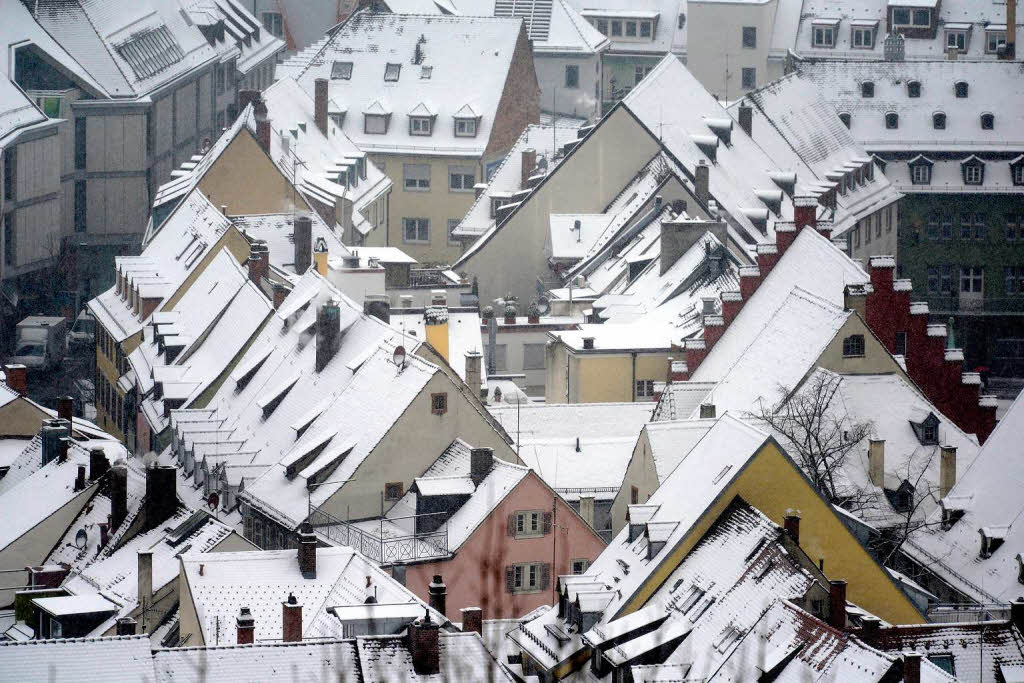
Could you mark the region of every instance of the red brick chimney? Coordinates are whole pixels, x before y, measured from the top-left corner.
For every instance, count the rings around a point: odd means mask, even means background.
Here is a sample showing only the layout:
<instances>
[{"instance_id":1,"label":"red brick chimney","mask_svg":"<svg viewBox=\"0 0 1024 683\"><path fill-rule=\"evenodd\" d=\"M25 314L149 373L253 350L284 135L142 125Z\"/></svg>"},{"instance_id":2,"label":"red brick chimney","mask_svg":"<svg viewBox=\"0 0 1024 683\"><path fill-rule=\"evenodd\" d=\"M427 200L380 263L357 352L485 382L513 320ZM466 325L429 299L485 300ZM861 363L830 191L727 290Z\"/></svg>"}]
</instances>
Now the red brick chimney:
<instances>
[{"instance_id":1,"label":"red brick chimney","mask_svg":"<svg viewBox=\"0 0 1024 683\"><path fill-rule=\"evenodd\" d=\"M799 510L787 509L784 519L784 527L785 531L794 542L799 546L800 536L800 524L801 516Z\"/></svg>"},{"instance_id":2,"label":"red brick chimney","mask_svg":"<svg viewBox=\"0 0 1024 683\"><path fill-rule=\"evenodd\" d=\"M830 580L830 606L828 622L832 627L841 630L845 629L847 616L846 611L846 596L847 582L844 580Z\"/></svg>"},{"instance_id":3,"label":"red brick chimney","mask_svg":"<svg viewBox=\"0 0 1024 683\"><path fill-rule=\"evenodd\" d=\"M62 396L57 399L57 417L71 422L73 419L73 398L70 396Z\"/></svg>"},{"instance_id":4,"label":"red brick chimney","mask_svg":"<svg viewBox=\"0 0 1024 683\"><path fill-rule=\"evenodd\" d=\"M812 196L797 196L793 198L794 208L794 222L797 234L805 227L817 228L817 215L818 199Z\"/></svg>"},{"instance_id":5,"label":"red brick chimney","mask_svg":"<svg viewBox=\"0 0 1024 683\"><path fill-rule=\"evenodd\" d=\"M533 175L536 168L536 150L532 148L521 151L521 182L520 189L524 190L529 188L529 178Z\"/></svg>"},{"instance_id":6,"label":"red brick chimney","mask_svg":"<svg viewBox=\"0 0 1024 683\"><path fill-rule=\"evenodd\" d=\"M324 136L327 136L329 86L329 81L325 78L317 78L314 82L314 118L316 126Z\"/></svg>"},{"instance_id":7,"label":"red brick chimney","mask_svg":"<svg viewBox=\"0 0 1024 683\"><path fill-rule=\"evenodd\" d=\"M921 679L921 653L904 653L904 660L903 683L920 683Z\"/></svg>"},{"instance_id":8,"label":"red brick chimney","mask_svg":"<svg viewBox=\"0 0 1024 683\"><path fill-rule=\"evenodd\" d=\"M408 626L408 645L412 658L415 672L420 675L433 675L439 673L440 666L439 643L439 626L430 620L429 611L427 611L424 618L418 619Z\"/></svg>"},{"instance_id":9,"label":"red brick chimney","mask_svg":"<svg viewBox=\"0 0 1024 683\"><path fill-rule=\"evenodd\" d=\"M294 595L290 593L286 601L282 603L283 612L282 615L283 620L282 625L282 640L285 642L302 642L302 607L298 602Z\"/></svg>"},{"instance_id":10,"label":"red brick chimney","mask_svg":"<svg viewBox=\"0 0 1024 683\"><path fill-rule=\"evenodd\" d=\"M286 287L280 284L274 284L272 290L272 296L273 308L278 311L290 292Z\"/></svg>"},{"instance_id":11,"label":"red brick chimney","mask_svg":"<svg viewBox=\"0 0 1024 683\"><path fill-rule=\"evenodd\" d=\"M4 366L5 377L5 381L7 385L21 396L26 396L28 385L28 380L27 367L20 364L10 364Z\"/></svg>"},{"instance_id":12,"label":"red brick chimney","mask_svg":"<svg viewBox=\"0 0 1024 683\"><path fill-rule=\"evenodd\" d=\"M299 537L298 559L299 569L305 579L316 579L316 555L317 541L311 524L306 522L301 525L298 535Z\"/></svg>"},{"instance_id":13,"label":"red brick chimney","mask_svg":"<svg viewBox=\"0 0 1024 683\"><path fill-rule=\"evenodd\" d=\"M250 280L259 287L262 280L268 277L269 273L269 249L265 241L261 240L256 240L250 246L250 256L247 262Z\"/></svg>"},{"instance_id":14,"label":"red brick chimney","mask_svg":"<svg viewBox=\"0 0 1024 683\"><path fill-rule=\"evenodd\" d=\"M254 635L255 625L254 618L249 607L242 607L236 620L237 632L237 644L254 644Z\"/></svg>"},{"instance_id":15,"label":"red brick chimney","mask_svg":"<svg viewBox=\"0 0 1024 683\"><path fill-rule=\"evenodd\" d=\"M474 632L482 635L482 609L479 607L467 607L460 610L462 618L462 632Z\"/></svg>"}]
</instances>

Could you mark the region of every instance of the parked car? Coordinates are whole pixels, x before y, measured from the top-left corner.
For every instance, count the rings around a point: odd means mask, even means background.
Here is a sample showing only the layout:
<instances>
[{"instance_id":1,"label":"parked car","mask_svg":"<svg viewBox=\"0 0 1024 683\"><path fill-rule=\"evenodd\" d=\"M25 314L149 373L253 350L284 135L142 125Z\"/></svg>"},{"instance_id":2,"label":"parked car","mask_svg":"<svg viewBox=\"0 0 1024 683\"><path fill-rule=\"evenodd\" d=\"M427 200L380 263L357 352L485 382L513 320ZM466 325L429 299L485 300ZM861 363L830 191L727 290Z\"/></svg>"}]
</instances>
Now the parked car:
<instances>
[{"instance_id":1,"label":"parked car","mask_svg":"<svg viewBox=\"0 0 1024 683\"><path fill-rule=\"evenodd\" d=\"M95 320L91 313L83 309L76 318L73 326L68 334L68 343L74 346L92 346L95 342Z\"/></svg>"},{"instance_id":2,"label":"parked car","mask_svg":"<svg viewBox=\"0 0 1024 683\"><path fill-rule=\"evenodd\" d=\"M46 371L57 367L63 360L66 350L66 318L51 316L29 316L17 324L15 334L15 351L9 362L25 365L29 370Z\"/></svg>"}]
</instances>

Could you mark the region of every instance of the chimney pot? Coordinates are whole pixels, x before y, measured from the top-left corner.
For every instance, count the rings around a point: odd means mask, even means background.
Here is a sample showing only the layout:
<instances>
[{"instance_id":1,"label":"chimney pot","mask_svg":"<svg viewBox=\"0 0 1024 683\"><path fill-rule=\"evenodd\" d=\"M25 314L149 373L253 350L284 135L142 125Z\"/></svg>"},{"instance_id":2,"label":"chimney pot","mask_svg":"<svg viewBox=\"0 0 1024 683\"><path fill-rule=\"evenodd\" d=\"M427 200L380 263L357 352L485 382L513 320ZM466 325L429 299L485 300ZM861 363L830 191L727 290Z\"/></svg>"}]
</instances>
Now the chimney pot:
<instances>
[{"instance_id":1,"label":"chimney pot","mask_svg":"<svg viewBox=\"0 0 1024 683\"><path fill-rule=\"evenodd\" d=\"M82 464L77 466L77 472L74 484L74 491L81 491L85 489L86 473L86 465Z\"/></svg>"},{"instance_id":2,"label":"chimney pot","mask_svg":"<svg viewBox=\"0 0 1024 683\"><path fill-rule=\"evenodd\" d=\"M262 281L269 276L269 249L265 241L261 240L256 240L250 246L250 256L248 260L249 279L259 287Z\"/></svg>"},{"instance_id":3,"label":"chimney pot","mask_svg":"<svg viewBox=\"0 0 1024 683\"><path fill-rule=\"evenodd\" d=\"M70 396L62 396L57 399L57 417L71 422L73 419L73 398Z\"/></svg>"},{"instance_id":4,"label":"chimney pot","mask_svg":"<svg viewBox=\"0 0 1024 683\"><path fill-rule=\"evenodd\" d=\"M299 604L294 594L289 593L288 598L282 604L282 640L285 642L301 642L303 637L302 634L302 605Z\"/></svg>"},{"instance_id":5,"label":"chimney pot","mask_svg":"<svg viewBox=\"0 0 1024 683\"><path fill-rule=\"evenodd\" d=\"M312 264L312 220L310 216L306 215L297 215L294 220L294 267L296 274L301 275L305 274Z\"/></svg>"},{"instance_id":6,"label":"chimney pot","mask_svg":"<svg viewBox=\"0 0 1024 683\"><path fill-rule=\"evenodd\" d=\"M738 122L741 129L746 133L748 137L752 136L752 108L745 100L739 105L738 112Z\"/></svg>"},{"instance_id":7,"label":"chimney pot","mask_svg":"<svg viewBox=\"0 0 1024 683\"><path fill-rule=\"evenodd\" d=\"M801 516L799 510L788 509L784 517L784 530L788 534L795 544L799 545L800 525Z\"/></svg>"},{"instance_id":8,"label":"chimney pot","mask_svg":"<svg viewBox=\"0 0 1024 683\"><path fill-rule=\"evenodd\" d=\"M103 448L99 447L94 447L90 449L89 479L94 481L100 479L109 469L109 462Z\"/></svg>"},{"instance_id":9,"label":"chimney pot","mask_svg":"<svg viewBox=\"0 0 1024 683\"><path fill-rule=\"evenodd\" d=\"M254 639L255 622L253 616L249 607L242 607L236 620L237 632L237 644L254 644Z\"/></svg>"},{"instance_id":10,"label":"chimney pot","mask_svg":"<svg viewBox=\"0 0 1024 683\"><path fill-rule=\"evenodd\" d=\"M311 523L305 522L300 526L299 537L298 560L300 572L305 579L316 579L316 554L317 542Z\"/></svg>"},{"instance_id":11,"label":"chimney pot","mask_svg":"<svg viewBox=\"0 0 1024 683\"><path fill-rule=\"evenodd\" d=\"M866 615L861 618L862 629L861 638L870 645L877 642L880 632L880 619L872 615Z\"/></svg>"},{"instance_id":12,"label":"chimney pot","mask_svg":"<svg viewBox=\"0 0 1024 683\"><path fill-rule=\"evenodd\" d=\"M4 366L5 382L9 387L23 397L26 395L28 386L28 375L26 366L19 364L10 364Z\"/></svg>"},{"instance_id":13,"label":"chimney pot","mask_svg":"<svg viewBox=\"0 0 1024 683\"><path fill-rule=\"evenodd\" d=\"M116 625L116 636L130 636L136 634L136 626L137 624L136 620L130 617L117 618Z\"/></svg>"},{"instance_id":14,"label":"chimney pot","mask_svg":"<svg viewBox=\"0 0 1024 683\"><path fill-rule=\"evenodd\" d=\"M57 444L58 454L57 458L60 463L66 462L68 457L72 440L69 436L63 436L58 439ZM84 470L85 466L81 464L80 469Z\"/></svg>"},{"instance_id":15,"label":"chimney pot","mask_svg":"<svg viewBox=\"0 0 1024 683\"><path fill-rule=\"evenodd\" d=\"M462 632L473 632L482 635L482 609L479 607L467 607L460 610L462 618Z\"/></svg>"},{"instance_id":16,"label":"chimney pot","mask_svg":"<svg viewBox=\"0 0 1024 683\"><path fill-rule=\"evenodd\" d=\"M830 609L828 623L834 628L841 630L846 629L846 598L847 582L844 580L830 580Z\"/></svg>"},{"instance_id":17,"label":"chimney pot","mask_svg":"<svg viewBox=\"0 0 1024 683\"><path fill-rule=\"evenodd\" d=\"M429 601L430 607L442 615L446 615L446 598L447 590L440 573L433 576L431 583L428 586Z\"/></svg>"},{"instance_id":18,"label":"chimney pot","mask_svg":"<svg viewBox=\"0 0 1024 683\"><path fill-rule=\"evenodd\" d=\"M494 463L494 454L492 448L483 447L471 449L470 476L475 486L479 486L491 471Z\"/></svg>"}]
</instances>

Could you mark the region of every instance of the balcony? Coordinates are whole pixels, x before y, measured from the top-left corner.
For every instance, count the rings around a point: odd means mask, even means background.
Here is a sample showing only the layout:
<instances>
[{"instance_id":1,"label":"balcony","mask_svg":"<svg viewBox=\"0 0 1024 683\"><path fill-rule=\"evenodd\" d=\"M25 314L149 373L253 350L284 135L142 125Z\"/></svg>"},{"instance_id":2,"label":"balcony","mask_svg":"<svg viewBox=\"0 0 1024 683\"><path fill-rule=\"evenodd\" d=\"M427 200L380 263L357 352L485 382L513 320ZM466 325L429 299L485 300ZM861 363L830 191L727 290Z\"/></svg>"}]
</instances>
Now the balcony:
<instances>
[{"instance_id":1,"label":"balcony","mask_svg":"<svg viewBox=\"0 0 1024 683\"><path fill-rule=\"evenodd\" d=\"M983 297L960 295L930 295L925 298L929 306L929 312L934 315L945 315L954 314L983 316L1018 315L1024 315L1024 295L1009 297Z\"/></svg>"},{"instance_id":2,"label":"balcony","mask_svg":"<svg viewBox=\"0 0 1024 683\"><path fill-rule=\"evenodd\" d=\"M423 533L409 532L416 527L415 516L394 518L385 518L360 522L345 522L318 508L313 508L308 519L317 535L328 544L351 547L377 563L383 565L426 559L443 558L449 556L448 533L446 523L434 531Z\"/></svg>"}]
</instances>

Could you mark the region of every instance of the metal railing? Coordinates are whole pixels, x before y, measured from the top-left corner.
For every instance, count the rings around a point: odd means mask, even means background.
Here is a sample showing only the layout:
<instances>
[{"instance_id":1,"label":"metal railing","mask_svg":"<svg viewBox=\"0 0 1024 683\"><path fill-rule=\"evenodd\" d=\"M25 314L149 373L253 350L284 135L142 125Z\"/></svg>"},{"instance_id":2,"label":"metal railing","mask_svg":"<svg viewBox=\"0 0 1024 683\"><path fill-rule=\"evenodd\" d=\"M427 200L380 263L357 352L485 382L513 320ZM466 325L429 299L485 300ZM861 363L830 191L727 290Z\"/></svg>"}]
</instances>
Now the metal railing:
<instances>
[{"instance_id":1,"label":"metal railing","mask_svg":"<svg viewBox=\"0 0 1024 683\"><path fill-rule=\"evenodd\" d=\"M438 268L432 268L428 269L410 269L409 287L450 287L455 286L450 279L444 275L445 270Z\"/></svg>"},{"instance_id":2,"label":"metal railing","mask_svg":"<svg viewBox=\"0 0 1024 683\"><path fill-rule=\"evenodd\" d=\"M952 603L950 604L936 604L928 606L928 619L934 623L974 623L980 621L1002 621L1010 619L1010 607L1007 603L964 604Z\"/></svg>"},{"instance_id":3,"label":"metal railing","mask_svg":"<svg viewBox=\"0 0 1024 683\"><path fill-rule=\"evenodd\" d=\"M317 534L332 544L349 546L381 565L413 560L443 557L449 555L447 524L432 532L386 537L383 531L383 519L380 533L376 534L339 519L318 508L313 508L310 513L309 520Z\"/></svg>"}]
</instances>

